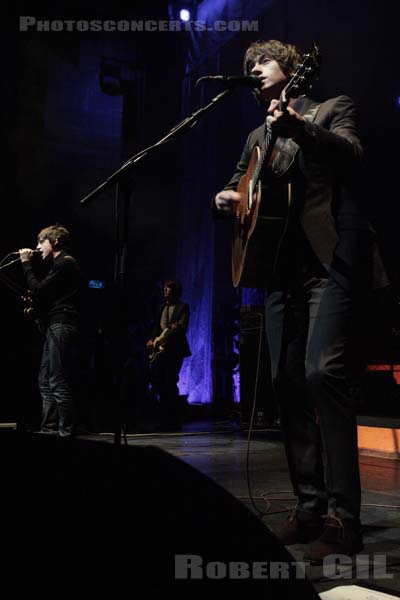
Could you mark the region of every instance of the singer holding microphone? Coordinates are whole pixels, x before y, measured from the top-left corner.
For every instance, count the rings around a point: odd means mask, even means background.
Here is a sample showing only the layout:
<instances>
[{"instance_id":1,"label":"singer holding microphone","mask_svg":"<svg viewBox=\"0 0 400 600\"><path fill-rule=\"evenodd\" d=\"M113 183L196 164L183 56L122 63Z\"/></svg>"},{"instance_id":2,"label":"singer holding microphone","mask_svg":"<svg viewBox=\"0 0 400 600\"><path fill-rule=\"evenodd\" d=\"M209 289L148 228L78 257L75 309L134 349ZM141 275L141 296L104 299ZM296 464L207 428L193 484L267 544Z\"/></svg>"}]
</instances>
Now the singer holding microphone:
<instances>
[{"instance_id":1,"label":"singer holding microphone","mask_svg":"<svg viewBox=\"0 0 400 600\"><path fill-rule=\"evenodd\" d=\"M74 434L74 414L73 375L78 346L79 321L80 271L76 261L67 251L70 235L68 229L56 223L39 231L37 239L37 249L21 248L19 253L26 280L34 301L38 307L45 334L42 356L38 380L42 403L42 416L40 433L69 438ZM38 251L43 260L50 262L50 270L45 278L40 278L36 275L32 258Z\"/></svg>"},{"instance_id":2,"label":"singer holding microphone","mask_svg":"<svg viewBox=\"0 0 400 600\"><path fill-rule=\"evenodd\" d=\"M290 476L297 503L295 508L275 533L283 545L306 543L304 559L317 564L330 554L354 555L363 548L360 515L361 492L358 457L356 416L353 397L350 344L354 339L353 322L359 311L359 299L365 298L370 286L383 287L388 284L371 227L355 192L354 179L363 155L354 102L344 95L318 103L301 93L281 103L294 74L304 67L304 57L295 46L275 40L254 42L246 51L244 59L245 76L258 77L260 85L254 93L259 103L265 107L266 122L250 133L232 179L213 199L214 216L234 216L242 199L237 187L239 180L247 172L253 148L262 146L268 135L274 150L259 177L273 187L289 181L289 211L279 244L269 250L274 256L272 277L268 285L265 319L273 382L280 408L282 430Z\"/></svg>"}]
</instances>

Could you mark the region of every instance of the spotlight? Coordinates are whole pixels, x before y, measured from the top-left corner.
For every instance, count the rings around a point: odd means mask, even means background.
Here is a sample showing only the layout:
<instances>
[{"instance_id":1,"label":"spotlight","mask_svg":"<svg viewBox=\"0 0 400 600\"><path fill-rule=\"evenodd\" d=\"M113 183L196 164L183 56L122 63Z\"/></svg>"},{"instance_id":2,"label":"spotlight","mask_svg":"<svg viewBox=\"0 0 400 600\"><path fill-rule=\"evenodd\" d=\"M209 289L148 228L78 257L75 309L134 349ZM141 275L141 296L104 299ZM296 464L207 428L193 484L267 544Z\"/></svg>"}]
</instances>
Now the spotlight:
<instances>
[{"instance_id":1,"label":"spotlight","mask_svg":"<svg viewBox=\"0 0 400 600\"><path fill-rule=\"evenodd\" d=\"M190 21L191 17L191 11L186 8L182 8L179 12L179 17L181 21L186 22Z\"/></svg>"},{"instance_id":2,"label":"spotlight","mask_svg":"<svg viewBox=\"0 0 400 600\"><path fill-rule=\"evenodd\" d=\"M188 22L191 20L196 18L196 10L200 0L191 0L179 1L169 3L168 8L168 13L170 18L174 20L180 20L183 22Z\"/></svg>"}]
</instances>

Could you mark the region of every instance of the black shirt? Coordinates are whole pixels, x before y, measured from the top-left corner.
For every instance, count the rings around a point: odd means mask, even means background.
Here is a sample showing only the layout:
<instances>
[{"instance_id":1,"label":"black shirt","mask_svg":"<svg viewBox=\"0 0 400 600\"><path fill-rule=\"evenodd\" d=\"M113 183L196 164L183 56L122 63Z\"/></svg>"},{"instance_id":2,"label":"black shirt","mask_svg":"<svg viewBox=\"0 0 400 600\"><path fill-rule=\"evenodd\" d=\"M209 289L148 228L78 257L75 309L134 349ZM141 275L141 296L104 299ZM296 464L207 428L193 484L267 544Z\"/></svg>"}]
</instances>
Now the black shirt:
<instances>
[{"instance_id":1,"label":"black shirt","mask_svg":"<svg viewBox=\"0 0 400 600\"><path fill-rule=\"evenodd\" d=\"M41 280L38 279L32 267L31 261L24 261L22 264L29 288L32 293L34 302L36 302L42 318L46 325L57 323L66 323L74 325L78 325L79 306L79 301L81 282L80 270L75 259L65 252L61 252L54 260L51 268L47 276Z\"/></svg>"}]
</instances>

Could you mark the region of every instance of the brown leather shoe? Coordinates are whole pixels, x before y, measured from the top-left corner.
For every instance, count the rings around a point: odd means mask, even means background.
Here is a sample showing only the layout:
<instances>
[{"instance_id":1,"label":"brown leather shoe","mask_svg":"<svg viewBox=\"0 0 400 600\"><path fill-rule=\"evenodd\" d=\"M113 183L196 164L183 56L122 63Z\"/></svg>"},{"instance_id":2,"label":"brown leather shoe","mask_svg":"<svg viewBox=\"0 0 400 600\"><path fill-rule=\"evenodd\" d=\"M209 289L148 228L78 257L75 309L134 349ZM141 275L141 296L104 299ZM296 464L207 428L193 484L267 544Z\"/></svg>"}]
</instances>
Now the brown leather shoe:
<instances>
[{"instance_id":1,"label":"brown leather shoe","mask_svg":"<svg viewBox=\"0 0 400 600\"><path fill-rule=\"evenodd\" d=\"M363 549L363 545L360 522L356 519L341 519L335 516L326 516L324 529L320 537L316 540L307 545L304 555L304 560L314 564L321 564L326 557L332 554L342 554L350 557L358 553Z\"/></svg>"},{"instance_id":2,"label":"brown leather shoe","mask_svg":"<svg viewBox=\"0 0 400 600\"><path fill-rule=\"evenodd\" d=\"M291 545L299 543L306 543L317 539L322 533L324 525L324 521L321 515L311 513L297 509L294 509L289 515L285 522L283 523L274 530L275 535L283 545Z\"/></svg>"}]
</instances>

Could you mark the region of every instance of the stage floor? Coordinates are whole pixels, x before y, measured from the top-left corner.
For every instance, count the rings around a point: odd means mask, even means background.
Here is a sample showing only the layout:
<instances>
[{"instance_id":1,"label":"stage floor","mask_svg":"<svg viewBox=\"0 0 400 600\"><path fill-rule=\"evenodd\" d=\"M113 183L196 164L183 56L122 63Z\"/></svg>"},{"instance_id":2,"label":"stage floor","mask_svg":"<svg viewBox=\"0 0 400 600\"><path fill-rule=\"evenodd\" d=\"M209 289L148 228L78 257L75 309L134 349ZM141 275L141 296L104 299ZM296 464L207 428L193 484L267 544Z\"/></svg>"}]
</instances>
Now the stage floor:
<instances>
[{"instance_id":1,"label":"stage floor","mask_svg":"<svg viewBox=\"0 0 400 600\"><path fill-rule=\"evenodd\" d=\"M280 430L255 430L249 444L248 432L241 429L233 422L196 421L184 424L182 431L165 433L127 433L126 441L139 471L132 471L132 511L138 491L143 488L149 496L149 513L154 510L168 520L168 506L177 506L188 490L184 486L186 464L194 468L203 482L198 484L203 488L207 488L205 475L230 495L259 517L262 523L272 531L294 505ZM400 598L400 461L364 456L360 456L362 484L362 518L365 548L351 564L340 563L340 573L335 577L320 566L306 566L306 574L318 593L340 586L357 585L380 590ZM82 471L78 485L83 486L90 472L84 462L93 448L96 455L91 463L100 477L111 477L111 472L103 468L104 450L115 444L114 433L93 433L80 431L70 453L68 446L60 447L61 440L47 439L35 434L22 435L19 442L12 436L2 435L5 448L21 448L21 454L15 464L24 466L26 452L35 451L38 458L28 456L31 471L37 464L38 473L30 477L32 486L43 470L39 459L54 454L54 464L58 470L56 451L75 456L72 462L73 471L67 470L67 476ZM303 561L303 545L287 547L294 561ZM157 455L140 469L140 462L152 449L163 454L159 461ZM214 490L209 489L210 507L199 502L200 512L212 510ZM96 497L103 502L103 510L107 510L107 485ZM227 513L225 536L229 537L234 528ZM182 468L172 467L170 478L168 461L177 459ZM181 522L190 525L191 511ZM193 488L193 497L201 496L200 488ZM24 485L16 472L16 483ZM39 495L36 502L41 505L43 497ZM2 424L4 429L12 429L11 425ZM100 518L98 524L100 529L104 520ZM161 483L157 486L157 472ZM12 491L13 482L7 486ZM175 531L173 526L165 531ZM55 468L50 465L49 474ZM55 485L60 484L56 476ZM49 491L54 485L50 481ZM46 483L45 474L41 481ZM133 529L138 527L134 520ZM147 496L143 495L145 505Z\"/></svg>"},{"instance_id":2,"label":"stage floor","mask_svg":"<svg viewBox=\"0 0 400 600\"><path fill-rule=\"evenodd\" d=\"M248 433L239 429L235 423L203 421L184 424L182 432L134 434L127 434L127 443L132 446L156 446L187 463L216 482L245 505L252 513L259 514L263 523L272 530L296 504L292 494L280 432L276 430L255 430L248 445ZM400 595L400 461L364 456L360 456L362 487L362 508L361 517L364 528L365 547L360 558L351 565L341 567L340 579L332 579L325 576L321 566L308 566L306 572L318 593L340 585L356 584ZM101 434L80 435L85 439L96 439L113 443L114 435L105 433ZM303 557L303 545L287 547L295 559L301 561ZM374 576L374 556L378 577ZM250 500L249 483L254 503ZM386 568L380 568L386 560Z\"/></svg>"}]
</instances>

